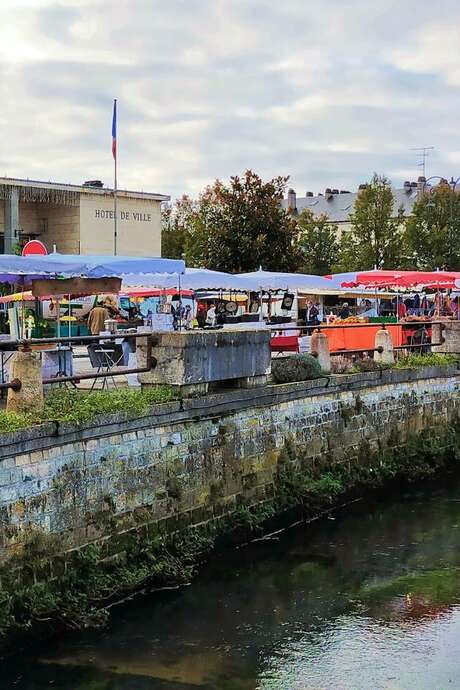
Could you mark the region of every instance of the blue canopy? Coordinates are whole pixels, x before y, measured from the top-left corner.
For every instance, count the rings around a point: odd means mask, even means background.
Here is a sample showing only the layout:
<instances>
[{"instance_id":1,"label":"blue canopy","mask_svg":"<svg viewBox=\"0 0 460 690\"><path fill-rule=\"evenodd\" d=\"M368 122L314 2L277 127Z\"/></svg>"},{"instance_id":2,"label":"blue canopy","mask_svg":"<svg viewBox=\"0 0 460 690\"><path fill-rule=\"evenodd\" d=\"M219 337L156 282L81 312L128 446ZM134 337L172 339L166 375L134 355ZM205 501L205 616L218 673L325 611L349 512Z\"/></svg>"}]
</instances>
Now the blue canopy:
<instances>
[{"instance_id":1,"label":"blue canopy","mask_svg":"<svg viewBox=\"0 0 460 690\"><path fill-rule=\"evenodd\" d=\"M80 277L96 278L109 277L122 277L127 274L182 274L185 269L185 263L181 260L165 259L157 257L98 256L67 255L54 253L46 256L31 256L25 257L14 255L0 255L0 281L13 283L18 282L29 282L34 279L40 278L61 277L65 278Z\"/></svg>"}]
</instances>

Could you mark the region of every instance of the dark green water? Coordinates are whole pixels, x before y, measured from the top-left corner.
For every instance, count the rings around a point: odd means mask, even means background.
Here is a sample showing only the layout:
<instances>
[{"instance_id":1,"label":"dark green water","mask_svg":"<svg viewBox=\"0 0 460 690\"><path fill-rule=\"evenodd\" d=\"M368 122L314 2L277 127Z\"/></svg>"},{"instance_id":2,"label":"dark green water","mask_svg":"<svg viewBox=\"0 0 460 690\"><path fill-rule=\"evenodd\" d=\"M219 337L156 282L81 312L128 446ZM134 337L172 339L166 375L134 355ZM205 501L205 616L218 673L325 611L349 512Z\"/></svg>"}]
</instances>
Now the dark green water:
<instances>
[{"instance_id":1,"label":"dark green water","mask_svg":"<svg viewBox=\"0 0 460 690\"><path fill-rule=\"evenodd\" d=\"M448 489L431 488L384 503L356 506L344 516L287 532L277 540L264 541L214 559L189 588L163 596L140 597L115 610L109 629L55 641L3 667L0 689L40 690L218 690L458 690L460 686L460 484L456 479Z\"/></svg>"}]
</instances>

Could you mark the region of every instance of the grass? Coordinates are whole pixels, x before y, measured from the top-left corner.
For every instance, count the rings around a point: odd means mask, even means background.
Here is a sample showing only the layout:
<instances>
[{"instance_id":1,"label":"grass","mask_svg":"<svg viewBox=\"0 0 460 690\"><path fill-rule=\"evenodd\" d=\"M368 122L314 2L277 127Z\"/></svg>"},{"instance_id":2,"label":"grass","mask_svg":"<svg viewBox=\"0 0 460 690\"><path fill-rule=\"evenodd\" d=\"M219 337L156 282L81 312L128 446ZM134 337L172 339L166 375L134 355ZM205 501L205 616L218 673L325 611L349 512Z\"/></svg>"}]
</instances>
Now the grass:
<instances>
[{"instance_id":1,"label":"grass","mask_svg":"<svg viewBox=\"0 0 460 690\"><path fill-rule=\"evenodd\" d=\"M144 390L119 389L111 391L103 391L83 392L65 389L59 389L46 395L44 412L39 415L24 414L2 411L0 413L0 433L18 431L43 422L52 421L65 422L77 424L90 420L98 416L122 412L127 417L135 417L145 414L151 406L160 403L168 402L174 399L173 389L168 386L156 386L156 387Z\"/></svg>"},{"instance_id":2,"label":"grass","mask_svg":"<svg viewBox=\"0 0 460 690\"><path fill-rule=\"evenodd\" d=\"M451 354L429 353L426 354L414 353L410 353L398 359L394 367L399 369L406 368L414 368L426 366L445 366L453 364L458 361L458 356Z\"/></svg>"}]
</instances>

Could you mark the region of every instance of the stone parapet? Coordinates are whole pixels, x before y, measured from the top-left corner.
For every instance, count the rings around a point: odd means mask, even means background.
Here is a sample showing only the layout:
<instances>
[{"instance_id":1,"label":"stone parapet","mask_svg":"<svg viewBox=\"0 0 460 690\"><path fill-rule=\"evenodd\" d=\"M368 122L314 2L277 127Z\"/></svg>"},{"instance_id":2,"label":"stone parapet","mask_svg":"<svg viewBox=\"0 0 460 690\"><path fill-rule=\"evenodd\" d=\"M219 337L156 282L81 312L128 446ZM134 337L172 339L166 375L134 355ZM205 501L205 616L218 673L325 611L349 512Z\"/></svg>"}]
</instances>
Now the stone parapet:
<instances>
[{"instance_id":1,"label":"stone parapet","mask_svg":"<svg viewBox=\"0 0 460 690\"><path fill-rule=\"evenodd\" d=\"M441 344L432 346L432 352L445 353L460 354L460 321L443 321L438 323L434 323L432 327L432 342Z\"/></svg>"},{"instance_id":2,"label":"stone parapet","mask_svg":"<svg viewBox=\"0 0 460 690\"><path fill-rule=\"evenodd\" d=\"M211 383L226 381L245 380L254 377L266 377L270 372L271 359L270 332L264 329L233 329L231 330L200 330L176 332L165 332L154 334L157 342L152 351L157 365L150 371L139 375L140 382L145 385L166 384L183 388L189 393L199 395L206 391L202 388ZM140 343L138 350L138 361L142 367L146 359L143 349L145 345Z\"/></svg>"}]
</instances>

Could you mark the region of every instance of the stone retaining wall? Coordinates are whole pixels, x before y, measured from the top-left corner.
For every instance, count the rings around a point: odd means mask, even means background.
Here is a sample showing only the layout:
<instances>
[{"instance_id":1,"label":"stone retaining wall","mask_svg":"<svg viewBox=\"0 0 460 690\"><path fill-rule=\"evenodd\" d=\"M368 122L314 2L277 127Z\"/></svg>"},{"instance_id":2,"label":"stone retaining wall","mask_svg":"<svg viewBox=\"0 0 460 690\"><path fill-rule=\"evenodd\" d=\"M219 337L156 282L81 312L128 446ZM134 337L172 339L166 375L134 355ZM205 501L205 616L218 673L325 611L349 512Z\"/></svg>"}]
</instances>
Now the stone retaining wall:
<instances>
[{"instance_id":1,"label":"stone retaining wall","mask_svg":"<svg viewBox=\"0 0 460 690\"><path fill-rule=\"evenodd\" d=\"M116 415L78 428L67 424L48 424L18 433L0 435L0 555L4 562L12 555L20 553L35 530L58 536L58 552L78 548L91 542L106 543L108 555L116 553L119 535L144 524L161 523L168 532L186 525L196 525L232 512L239 504L254 505L271 497L278 461L287 444L296 451L292 462L321 463L326 468L337 463L365 465L371 455L395 445L403 445L407 438L425 429L445 427L457 421L460 402L460 377L456 366L413 370L392 370L355 375L335 376L314 381L250 390L240 390L155 406L149 415L130 421Z\"/></svg>"}]
</instances>

